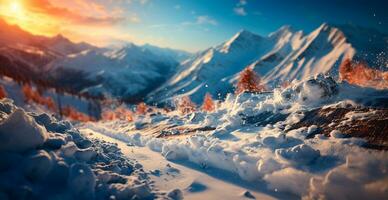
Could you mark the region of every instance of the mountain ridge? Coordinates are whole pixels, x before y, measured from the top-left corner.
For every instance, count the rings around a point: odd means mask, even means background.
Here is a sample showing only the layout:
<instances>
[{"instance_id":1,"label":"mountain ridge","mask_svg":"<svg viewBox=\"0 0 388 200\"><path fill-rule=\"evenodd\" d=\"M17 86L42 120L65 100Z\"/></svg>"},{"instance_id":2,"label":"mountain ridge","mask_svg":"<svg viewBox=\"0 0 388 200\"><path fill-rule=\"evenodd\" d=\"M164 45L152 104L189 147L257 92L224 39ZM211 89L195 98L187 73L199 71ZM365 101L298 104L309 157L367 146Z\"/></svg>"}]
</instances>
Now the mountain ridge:
<instances>
[{"instance_id":1,"label":"mountain ridge","mask_svg":"<svg viewBox=\"0 0 388 200\"><path fill-rule=\"evenodd\" d=\"M222 43L200 53L196 56L186 61L181 67L181 71L157 90L149 95L151 101L170 101L175 95L182 96L189 95L197 103L201 102L204 95L208 92L217 97L225 97L226 93L233 91L233 86L237 79L240 71L246 67L251 67L261 76L264 83L271 88L275 87L285 81L300 80L306 79L319 73L330 74L337 78L338 74L338 65L346 58L362 58L368 62L374 61L375 57L371 56L363 56L357 48L353 46L354 40L349 39L346 34L337 27L326 23L324 23L309 33L304 33L302 30L298 31L287 25L266 36L261 36L250 32L246 30L242 30L236 34L230 39ZM383 33L374 39L384 44L379 46L374 43L366 42L362 44L363 49L375 48L375 52L386 52L385 48L387 41ZM358 29L353 29L351 34L358 35ZM368 40L365 38L356 38L359 40ZM236 51L232 50L240 49Z\"/></svg>"}]
</instances>

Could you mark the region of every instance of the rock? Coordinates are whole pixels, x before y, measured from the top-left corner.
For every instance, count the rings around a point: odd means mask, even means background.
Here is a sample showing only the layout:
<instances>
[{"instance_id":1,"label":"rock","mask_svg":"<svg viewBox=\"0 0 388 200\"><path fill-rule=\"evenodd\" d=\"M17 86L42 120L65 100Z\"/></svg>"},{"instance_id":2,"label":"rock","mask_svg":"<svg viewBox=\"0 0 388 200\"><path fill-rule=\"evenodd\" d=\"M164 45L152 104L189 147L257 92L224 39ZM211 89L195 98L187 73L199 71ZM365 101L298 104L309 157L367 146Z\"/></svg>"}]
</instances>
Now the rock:
<instances>
[{"instance_id":1,"label":"rock","mask_svg":"<svg viewBox=\"0 0 388 200\"><path fill-rule=\"evenodd\" d=\"M345 138L345 135L341 133L341 132L337 130L332 130L334 131L331 131L329 135L331 136L329 137L336 138Z\"/></svg>"},{"instance_id":2,"label":"rock","mask_svg":"<svg viewBox=\"0 0 388 200\"><path fill-rule=\"evenodd\" d=\"M46 126L52 123L52 119L51 118L48 114L44 113L37 116L34 116L35 119L37 123L41 125L46 127L47 128Z\"/></svg>"},{"instance_id":3,"label":"rock","mask_svg":"<svg viewBox=\"0 0 388 200\"><path fill-rule=\"evenodd\" d=\"M16 107L13 103L13 100L9 99L3 99L1 100L0 101L0 110L8 114L11 114L15 109L16 111Z\"/></svg>"},{"instance_id":4,"label":"rock","mask_svg":"<svg viewBox=\"0 0 388 200\"><path fill-rule=\"evenodd\" d=\"M257 199L248 191L244 191L246 192L243 192L242 196L250 199Z\"/></svg>"},{"instance_id":5,"label":"rock","mask_svg":"<svg viewBox=\"0 0 388 200\"><path fill-rule=\"evenodd\" d=\"M175 200L183 200L184 198L183 199L183 194L181 190L179 189L175 189L173 190L169 192L168 192L167 196L172 199Z\"/></svg>"}]
</instances>

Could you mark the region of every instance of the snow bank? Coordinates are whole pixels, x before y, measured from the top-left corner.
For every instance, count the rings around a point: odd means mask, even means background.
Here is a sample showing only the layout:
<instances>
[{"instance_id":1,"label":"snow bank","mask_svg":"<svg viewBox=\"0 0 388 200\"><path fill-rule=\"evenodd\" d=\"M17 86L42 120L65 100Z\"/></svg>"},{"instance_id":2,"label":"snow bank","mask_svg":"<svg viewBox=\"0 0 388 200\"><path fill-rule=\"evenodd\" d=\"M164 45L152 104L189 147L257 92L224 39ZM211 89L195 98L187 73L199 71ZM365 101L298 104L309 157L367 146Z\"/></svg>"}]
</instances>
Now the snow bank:
<instances>
[{"instance_id":1,"label":"snow bank","mask_svg":"<svg viewBox=\"0 0 388 200\"><path fill-rule=\"evenodd\" d=\"M27 115L23 109L17 109L10 114L8 118L0 122L0 151L4 151L23 152L29 149L32 149L37 147L43 145L47 138L47 133L45 129L36 123L32 117Z\"/></svg>"},{"instance_id":2,"label":"snow bank","mask_svg":"<svg viewBox=\"0 0 388 200\"><path fill-rule=\"evenodd\" d=\"M269 190L291 194L308 199L362 199L368 196L378 200L387 195L388 165L387 152L382 152L363 149L359 138L347 138L338 131L332 131L329 137L319 134L309 140L305 138L320 130L318 126L313 124L298 129L290 130L290 126L298 122L305 117L306 111L329 105L333 107L346 107L350 105L356 105L355 100L361 96L347 94L344 86L335 82L332 78L321 75L303 82L295 82L284 89L275 89L274 94L255 94L243 93L237 96L228 95L225 101L212 113L198 111L185 116L178 116L174 114L165 114L157 117L164 120L142 119L142 122L153 121L151 125L165 127L170 126L185 127L191 125L203 127L214 127L215 131L198 131L184 137L184 131L176 131L175 135L182 135L182 137L155 138L155 136L140 129L133 135L132 124L117 121L113 124L88 124L87 127L120 140L139 146L146 146L153 150L161 153L167 160L184 160L195 163L204 168L213 168L225 170L239 175L242 179L253 182L262 181L266 183ZM351 113L344 118L351 120L367 118L371 113ZM354 192L353 184L358 192Z\"/></svg>"},{"instance_id":3,"label":"snow bank","mask_svg":"<svg viewBox=\"0 0 388 200\"><path fill-rule=\"evenodd\" d=\"M149 185L147 177L140 164L128 159L121 153L116 145L97 140L90 141L82 135L67 122L58 121L46 114L28 113L21 109L16 107L8 100L0 100L0 192L0 199L122 199L130 199L134 197L145 199L151 199L155 197L155 193Z\"/></svg>"}]
</instances>

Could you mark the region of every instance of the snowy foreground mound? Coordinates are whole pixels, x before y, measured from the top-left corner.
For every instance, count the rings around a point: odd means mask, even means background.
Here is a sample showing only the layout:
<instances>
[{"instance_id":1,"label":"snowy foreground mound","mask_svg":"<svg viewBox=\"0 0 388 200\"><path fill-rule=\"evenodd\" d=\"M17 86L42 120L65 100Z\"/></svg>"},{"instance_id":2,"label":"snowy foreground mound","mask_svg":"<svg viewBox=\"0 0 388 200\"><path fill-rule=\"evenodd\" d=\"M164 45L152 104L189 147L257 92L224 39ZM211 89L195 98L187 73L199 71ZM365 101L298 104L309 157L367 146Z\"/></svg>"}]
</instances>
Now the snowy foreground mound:
<instances>
[{"instance_id":1,"label":"snowy foreground mound","mask_svg":"<svg viewBox=\"0 0 388 200\"><path fill-rule=\"evenodd\" d=\"M0 100L0 199L131 199L135 196L139 199L151 199L156 198L141 165L124 157L115 144L94 140L88 140L83 136L67 122L57 121L46 114L29 113L17 107L9 100Z\"/></svg>"},{"instance_id":2,"label":"snowy foreground mound","mask_svg":"<svg viewBox=\"0 0 388 200\"><path fill-rule=\"evenodd\" d=\"M365 148L365 144L369 142L367 137L360 136L354 137L346 125L372 119L377 110L386 114L386 110L378 108L367 108L362 106L374 102L373 96L381 98L387 95L386 91L378 91L353 87L343 83L338 83L329 77L319 76L306 82L294 83L284 89L275 89L274 94L243 94L236 96L230 95L213 113L197 112L182 117L173 112L165 114L153 114L140 119L131 125L121 121L83 125L88 128L93 129L109 136L140 146L146 146L171 160L186 160L206 168L210 167L225 170L237 174L243 179L253 184L265 182L269 194L278 193L293 195L307 199L385 199L388 195L388 152L384 151ZM307 123L302 126L300 122L307 121L306 114L315 109L329 109L335 110L341 108L345 108L349 110L341 119L330 121L329 125L321 126L321 124ZM387 135L386 128L372 132L374 134ZM386 124L388 119L381 116L379 120ZM327 129L331 131L327 134L321 129Z\"/></svg>"}]
</instances>

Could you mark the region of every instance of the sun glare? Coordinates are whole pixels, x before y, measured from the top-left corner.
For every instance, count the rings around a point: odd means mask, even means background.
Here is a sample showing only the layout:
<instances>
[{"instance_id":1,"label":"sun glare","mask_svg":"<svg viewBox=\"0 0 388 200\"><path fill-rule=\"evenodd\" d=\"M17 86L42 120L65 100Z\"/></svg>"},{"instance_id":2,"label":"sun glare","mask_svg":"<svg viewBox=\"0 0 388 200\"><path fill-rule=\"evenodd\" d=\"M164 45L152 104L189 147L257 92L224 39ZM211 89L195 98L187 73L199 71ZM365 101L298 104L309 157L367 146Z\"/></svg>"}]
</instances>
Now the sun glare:
<instances>
[{"instance_id":1,"label":"sun glare","mask_svg":"<svg viewBox=\"0 0 388 200\"><path fill-rule=\"evenodd\" d=\"M23 9L21 3L17 1L15 1L11 3L10 6L10 12L15 15L20 16L23 14Z\"/></svg>"}]
</instances>

